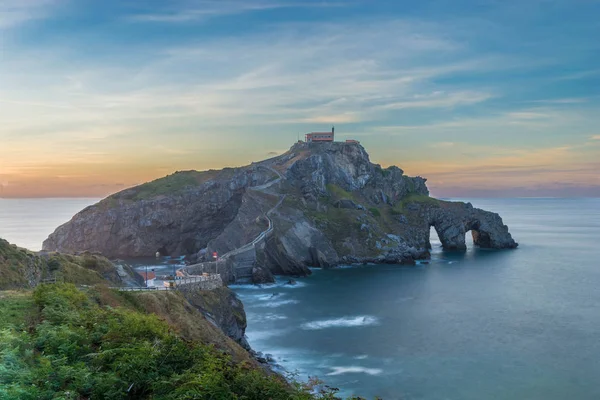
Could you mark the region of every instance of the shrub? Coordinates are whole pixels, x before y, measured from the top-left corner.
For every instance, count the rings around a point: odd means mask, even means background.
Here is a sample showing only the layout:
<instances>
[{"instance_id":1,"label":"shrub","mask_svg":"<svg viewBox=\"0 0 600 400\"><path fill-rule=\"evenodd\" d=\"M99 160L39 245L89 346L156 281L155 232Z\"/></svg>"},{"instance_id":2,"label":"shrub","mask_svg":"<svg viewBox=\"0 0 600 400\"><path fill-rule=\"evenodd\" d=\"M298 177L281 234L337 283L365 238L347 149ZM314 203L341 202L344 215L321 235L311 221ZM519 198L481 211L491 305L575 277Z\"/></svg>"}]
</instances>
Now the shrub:
<instances>
[{"instance_id":1,"label":"shrub","mask_svg":"<svg viewBox=\"0 0 600 400\"><path fill-rule=\"evenodd\" d=\"M372 207L374 208L369 208L369 210L373 216L378 217L382 216L381 215L380 211L376 208Z\"/></svg>"},{"instance_id":2,"label":"shrub","mask_svg":"<svg viewBox=\"0 0 600 400\"><path fill-rule=\"evenodd\" d=\"M284 400L335 399L333 390L327 390L319 394L311 394L310 387L295 383L289 384L278 377L246 364L234 364L228 356L198 342L186 342L170 330L169 326L155 315L122 308L101 307L70 284L40 285L34 292L33 298L41 316L41 321L30 331L0 330L0 399L77 399L81 398L104 399L209 399Z\"/></svg>"}]
</instances>

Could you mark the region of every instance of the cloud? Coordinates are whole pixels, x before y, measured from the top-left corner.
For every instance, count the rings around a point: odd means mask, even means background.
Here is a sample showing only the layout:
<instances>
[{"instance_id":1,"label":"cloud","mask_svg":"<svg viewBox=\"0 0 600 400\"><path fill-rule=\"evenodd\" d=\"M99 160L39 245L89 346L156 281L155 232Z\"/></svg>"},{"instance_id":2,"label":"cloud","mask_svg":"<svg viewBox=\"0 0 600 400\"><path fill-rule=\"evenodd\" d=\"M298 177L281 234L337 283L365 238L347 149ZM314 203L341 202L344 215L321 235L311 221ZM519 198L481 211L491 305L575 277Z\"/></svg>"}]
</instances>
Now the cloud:
<instances>
[{"instance_id":1,"label":"cloud","mask_svg":"<svg viewBox=\"0 0 600 400\"><path fill-rule=\"evenodd\" d=\"M518 120L532 120L545 119L549 117L549 115L537 112L510 112L512 113L507 113L508 117Z\"/></svg>"},{"instance_id":2,"label":"cloud","mask_svg":"<svg viewBox=\"0 0 600 400\"><path fill-rule=\"evenodd\" d=\"M431 147L438 148L448 148L456 146L454 142L436 142L438 143L433 143L432 142Z\"/></svg>"},{"instance_id":3,"label":"cloud","mask_svg":"<svg viewBox=\"0 0 600 400\"><path fill-rule=\"evenodd\" d=\"M557 79L562 80L576 80L583 79L595 76L600 75L600 69L596 69L592 70L585 70L568 74L566 75L561 76Z\"/></svg>"},{"instance_id":4,"label":"cloud","mask_svg":"<svg viewBox=\"0 0 600 400\"><path fill-rule=\"evenodd\" d=\"M412 98L397 102L389 102L383 105L374 107L377 108L387 110L417 108L450 108L462 105L468 105L483 102L491 98L493 96L488 93L476 92L464 92L446 93L442 91L437 91L430 94L415 94Z\"/></svg>"},{"instance_id":5,"label":"cloud","mask_svg":"<svg viewBox=\"0 0 600 400\"><path fill-rule=\"evenodd\" d=\"M75 34L66 38L58 34L42 44L36 42L4 46L0 74L3 79L0 112L0 170L11 172L11 181L24 176L67 175L69 169L56 166L64 160L73 168L94 171L100 165L145 166L148 170L131 172L126 185L177 169L208 168L242 164L265 157L264 142L272 149L286 149L301 132L329 129L333 123L342 137L359 137L375 160L398 164L408 171L448 180L442 172L459 171L466 178L472 172L460 170L466 165L475 170L497 165L505 169L512 162L536 169L552 162L552 155L575 164L574 150L559 150L543 159L541 154L518 151L542 146L558 150L578 141L596 144L598 134L590 137L599 121L594 108L598 98L576 98L575 92L549 91L564 98L546 99L546 86L555 77L530 77L536 68L554 66L555 53L537 54L503 49L498 37L498 46L480 46L489 39L476 21L425 19L406 17L354 16L309 22L303 18L281 20L255 30L243 28L223 34L220 28L205 34L182 24L211 18L287 8L342 7L340 2L228 1L188 1L132 16L112 15L116 20L86 28L89 40L108 27L137 31L129 40L102 41L98 52L82 51L92 45ZM48 15L50 1L4 1L0 7L0 26L13 26ZM148 22L172 23L165 41L145 39L160 37L164 25L122 23L125 17ZM8 17L6 4L12 4L19 12ZM92 178L103 184L111 183L94 173ZM526 92L521 88L524 75L528 75ZM475 185L486 181L470 178Z\"/></svg>"},{"instance_id":6,"label":"cloud","mask_svg":"<svg viewBox=\"0 0 600 400\"><path fill-rule=\"evenodd\" d=\"M593 135L589 138L592 140L600 140L600 135Z\"/></svg>"},{"instance_id":7,"label":"cloud","mask_svg":"<svg viewBox=\"0 0 600 400\"><path fill-rule=\"evenodd\" d=\"M359 27L343 24L320 23L297 26L279 27L277 31L232 38L228 37L186 43L173 47L159 47L142 59L116 65L95 64L89 68L79 63L76 68L61 60L70 58L69 49L59 49L53 54L22 53L1 69L12 68L45 77L35 91L14 90L5 92L3 102L15 106L6 110L8 125L11 119L25 127L37 124L47 125L42 119L28 121L17 114L28 107L65 108L65 112L52 113L54 123L91 123L113 121L122 125L124 119L160 119L167 123L184 118L199 118L204 126L263 124L281 124L348 123L380 119L388 113L401 109L451 108L479 103L491 98L491 93L471 90L455 90L450 85L442 90L433 90L435 79L457 73L502 67L486 59L463 59L459 44L437 33L438 26L399 20L365 24ZM25 60L45 58L44 62L33 65ZM444 57L436 60L441 49L445 51ZM447 58L456 51L456 60ZM37 67L44 64L43 76ZM126 82L122 82L122 76L132 77Z\"/></svg>"},{"instance_id":8,"label":"cloud","mask_svg":"<svg viewBox=\"0 0 600 400\"><path fill-rule=\"evenodd\" d=\"M580 104L584 103L589 102L589 98L559 98L561 99L557 99L537 100L531 102L533 103L554 104Z\"/></svg>"},{"instance_id":9,"label":"cloud","mask_svg":"<svg viewBox=\"0 0 600 400\"><path fill-rule=\"evenodd\" d=\"M57 4L59 0L3 0L0 3L0 29L12 28L28 21L43 18L53 5Z\"/></svg>"},{"instance_id":10,"label":"cloud","mask_svg":"<svg viewBox=\"0 0 600 400\"><path fill-rule=\"evenodd\" d=\"M266 11L284 8L310 8L339 7L347 5L349 3L335 2L311 2L307 1L303 2L283 1L263 1L249 0L243 1L239 0L221 1L210 0L208 1L199 1L193 2L191 7L184 7L174 8L157 13L141 14L130 16L127 18L132 21L139 22L171 23L185 23L195 21L204 21L209 19L223 16L240 14L250 12Z\"/></svg>"}]
</instances>

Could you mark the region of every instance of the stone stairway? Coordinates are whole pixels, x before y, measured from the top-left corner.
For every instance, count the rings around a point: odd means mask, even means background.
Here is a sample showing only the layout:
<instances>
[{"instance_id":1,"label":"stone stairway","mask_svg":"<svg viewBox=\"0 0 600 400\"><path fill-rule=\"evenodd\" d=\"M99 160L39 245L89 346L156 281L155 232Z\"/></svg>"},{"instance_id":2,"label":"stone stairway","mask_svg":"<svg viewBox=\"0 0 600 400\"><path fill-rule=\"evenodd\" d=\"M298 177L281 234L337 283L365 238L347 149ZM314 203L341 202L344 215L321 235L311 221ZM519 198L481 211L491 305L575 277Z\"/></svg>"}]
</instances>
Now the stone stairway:
<instances>
[{"instance_id":1,"label":"stone stairway","mask_svg":"<svg viewBox=\"0 0 600 400\"><path fill-rule=\"evenodd\" d=\"M242 253L232 256L234 268L234 273L236 281L244 280L251 280L252 276L252 270L256 261L256 254L254 246L252 246Z\"/></svg>"}]
</instances>

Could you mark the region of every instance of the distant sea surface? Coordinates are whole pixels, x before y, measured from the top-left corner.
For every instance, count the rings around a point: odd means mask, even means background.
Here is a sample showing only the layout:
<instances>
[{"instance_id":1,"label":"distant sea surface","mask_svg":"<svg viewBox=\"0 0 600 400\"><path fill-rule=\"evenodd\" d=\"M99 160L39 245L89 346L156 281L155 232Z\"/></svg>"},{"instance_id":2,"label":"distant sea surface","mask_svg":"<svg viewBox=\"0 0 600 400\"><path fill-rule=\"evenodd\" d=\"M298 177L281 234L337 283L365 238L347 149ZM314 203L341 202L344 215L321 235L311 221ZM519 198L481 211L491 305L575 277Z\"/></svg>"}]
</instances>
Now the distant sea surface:
<instances>
[{"instance_id":1,"label":"distant sea surface","mask_svg":"<svg viewBox=\"0 0 600 400\"><path fill-rule=\"evenodd\" d=\"M310 277L298 279L296 285L288 286L283 278L275 285L259 287L247 285L232 286L244 302L248 318L247 334L253 349L270 354L286 371L296 371L299 377L316 376L332 386L342 388L344 395L356 394L371 398L377 395L387 399L460 400L503 399L600 399L600 210L600 199L470 199L474 206L500 213L520 246L517 250L495 251L476 249L471 245L465 253L442 252L436 235L432 230L432 262L412 267L390 265L351 267L328 270L314 270ZM0 200L0 237L37 251L46 236L75 213L97 199Z\"/></svg>"},{"instance_id":2,"label":"distant sea surface","mask_svg":"<svg viewBox=\"0 0 600 400\"><path fill-rule=\"evenodd\" d=\"M41 199L0 199L0 237L21 247L36 251L41 250L43 241L59 226L67 222L78 212L90 205L94 204L100 200L96 198L63 198Z\"/></svg>"}]
</instances>

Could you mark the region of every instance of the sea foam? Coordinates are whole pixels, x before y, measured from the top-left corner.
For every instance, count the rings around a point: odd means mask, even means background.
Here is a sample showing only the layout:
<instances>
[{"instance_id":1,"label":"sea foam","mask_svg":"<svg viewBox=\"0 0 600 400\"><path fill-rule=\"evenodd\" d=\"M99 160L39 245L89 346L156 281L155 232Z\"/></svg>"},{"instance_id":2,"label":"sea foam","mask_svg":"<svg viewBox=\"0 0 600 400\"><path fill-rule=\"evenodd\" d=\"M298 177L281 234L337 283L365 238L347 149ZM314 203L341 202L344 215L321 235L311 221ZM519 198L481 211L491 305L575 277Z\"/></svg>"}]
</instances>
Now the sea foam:
<instances>
[{"instance_id":1,"label":"sea foam","mask_svg":"<svg viewBox=\"0 0 600 400\"><path fill-rule=\"evenodd\" d=\"M333 319L325 320L319 320L306 323L302 324L300 328L307 330L317 330L329 328L349 327L370 326L374 325L378 325L379 322L377 318L373 316L356 316L352 317L345 317Z\"/></svg>"},{"instance_id":2,"label":"sea foam","mask_svg":"<svg viewBox=\"0 0 600 400\"><path fill-rule=\"evenodd\" d=\"M330 367L333 371L327 374L329 376L333 376L340 375L348 373L364 373L370 375L378 375L384 372L380 369L376 368L368 368L357 366L350 366L346 367Z\"/></svg>"},{"instance_id":3,"label":"sea foam","mask_svg":"<svg viewBox=\"0 0 600 400\"><path fill-rule=\"evenodd\" d=\"M295 304L299 303L299 301L295 300L280 300L282 301L277 301L261 303L257 304L256 307L267 307L272 308L279 307L284 305Z\"/></svg>"}]
</instances>

